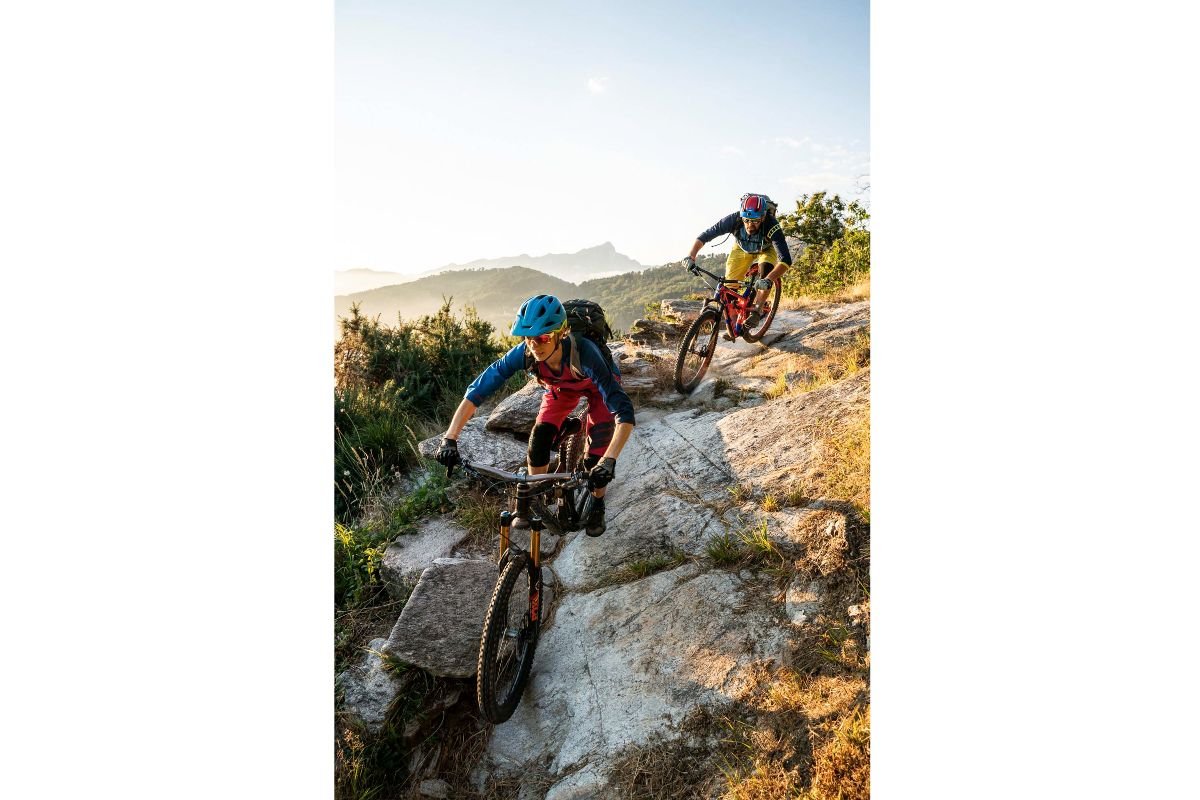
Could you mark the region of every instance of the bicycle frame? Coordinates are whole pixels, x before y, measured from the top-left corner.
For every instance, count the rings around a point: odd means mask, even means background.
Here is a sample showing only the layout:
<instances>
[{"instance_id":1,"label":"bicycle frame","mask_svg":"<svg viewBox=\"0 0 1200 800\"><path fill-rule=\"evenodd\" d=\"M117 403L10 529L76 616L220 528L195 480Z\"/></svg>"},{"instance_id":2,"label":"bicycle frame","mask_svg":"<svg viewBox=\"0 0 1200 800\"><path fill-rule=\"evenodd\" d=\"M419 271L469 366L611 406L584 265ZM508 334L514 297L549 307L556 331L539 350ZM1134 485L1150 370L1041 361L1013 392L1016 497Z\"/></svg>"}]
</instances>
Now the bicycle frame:
<instances>
[{"instance_id":1,"label":"bicycle frame","mask_svg":"<svg viewBox=\"0 0 1200 800\"><path fill-rule=\"evenodd\" d=\"M742 325L748 314L754 296L753 279L758 274L757 265L752 265L744 281L730 280L698 267L694 268L695 273L701 273L715 281L715 285L705 284L714 290L712 297L706 300L704 309L715 305L720 309L721 317L731 339L735 339L742 333ZM728 287L732 286L744 287L737 291Z\"/></svg>"}]
</instances>

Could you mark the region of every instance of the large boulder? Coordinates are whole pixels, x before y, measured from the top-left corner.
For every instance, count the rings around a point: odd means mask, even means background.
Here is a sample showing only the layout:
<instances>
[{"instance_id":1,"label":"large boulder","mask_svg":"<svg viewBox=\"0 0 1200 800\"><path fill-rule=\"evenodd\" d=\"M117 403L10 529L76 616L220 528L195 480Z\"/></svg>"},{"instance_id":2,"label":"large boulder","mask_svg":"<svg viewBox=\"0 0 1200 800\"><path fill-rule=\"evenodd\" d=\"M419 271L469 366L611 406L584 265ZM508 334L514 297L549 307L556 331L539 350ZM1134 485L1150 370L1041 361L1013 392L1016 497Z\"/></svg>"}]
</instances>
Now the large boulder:
<instances>
[{"instance_id":1,"label":"large boulder","mask_svg":"<svg viewBox=\"0 0 1200 800\"><path fill-rule=\"evenodd\" d=\"M424 571L381 651L436 675L447 677L468 678L475 674L483 622L499 574L495 562L477 559L445 558L437 560ZM543 565L543 606L545 618L551 618L558 592L559 581L552 568Z\"/></svg>"},{"instance_id":2,"label":"large boulder","mask_svg":"<svg viewBox=\"0 0 1200 800\"><path fill-rule=\"evenodd\" d=\"M637 319L632 324L626 337L636 343L662 343L681 338L686 331L690 322L686 322L662 320Z\"/></svg>"},{"instance_id":3,"label":"large boulder","mask_svg":"<svg viewBox=\"0 0 1200 800\"><path fill-rule=\"evenodd\" d=\"M660 302L660 314L665 318L678 321L684 321L688 324L698 316L705 304L705 300L665 299Z\"/></svg>"},{"instance_id":4,"label":"large boulder","mask_svg":"<svg viewBox=\"0 0 1200 800\"><path fill-rule=\"evenodd\" d=\"M526 463L526 445L508 436L499 436L485 431L485 421L476 416L468 422L459 436L458 445L460 456L466 460L490 465L505 470L514 471ZM428 458L435 457L443 439L440 434L418 443L420 454Z\"/></svg>"},{"instance_id":5,"label":"large boulder","mask_svg":"<svg viewBox=\"0 0 1200 800\"><path fill-rule=\"evenodd\" d=\"M487 431L507 431L527 436L532 429L543 397L547 390L536 382L531 380L523 387L500 402L487 418L486 427Z\"/></svg>"},{"instance_id":6,"label":"large boulder","mask_svg":"<svg viewBox=\"0 0 1200 800\"><path fill-rule=\"evenodd\" d=\"M424 571L390 634L383 651L438 676L468 678L475 674L482 625L498 574L495 563L487 561L448 558L439 559Z\"/></svg>"},{"instance_id":7,"label":"large boulder","mask_svg":"<svg viewBox=\"0 0 1200 800\"><path fill-rule=\"evenodd\" d=\"M381 561L380 575L390 595L398 599L406 597L417 582L424 570L440 558L450 557L455 547L470 535L467 531L448 518L440 516L425 520L419 525L416 533L399 537L387 546Z\"/></svg>"}]
</instances>

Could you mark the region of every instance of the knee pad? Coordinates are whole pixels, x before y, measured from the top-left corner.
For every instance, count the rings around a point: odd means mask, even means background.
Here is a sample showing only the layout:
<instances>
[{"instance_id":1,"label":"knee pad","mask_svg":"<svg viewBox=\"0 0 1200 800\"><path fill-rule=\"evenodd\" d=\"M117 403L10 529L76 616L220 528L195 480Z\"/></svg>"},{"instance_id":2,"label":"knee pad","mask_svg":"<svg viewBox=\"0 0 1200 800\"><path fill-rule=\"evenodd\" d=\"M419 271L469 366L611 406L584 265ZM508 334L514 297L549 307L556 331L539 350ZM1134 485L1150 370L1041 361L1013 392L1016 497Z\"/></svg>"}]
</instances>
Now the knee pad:
<instances>
[{"instance_id":1,"label":"knee pad","mask_svg":"<svg viewBox=\"0 0 1200 800\"><path fill-rule=\"evenodd\" d=\"M528 444L527 455L530 467L543 467L549 464L552 443L558 431L558 426L547 422L537 422L531 432Z\"/></svg>"},{"instance_id":2,"label":"knee pad","mask_svg":"<svg viewBox=\"0 0 1200 800\"><path fill-rule=\"evenodd\" d=\"M589 430L588 443L588 450L602 448L607 448L611 442L615 429L615 421L609 419L609 421L598 423L591 426Z\"/></svg>"}]
</instances>

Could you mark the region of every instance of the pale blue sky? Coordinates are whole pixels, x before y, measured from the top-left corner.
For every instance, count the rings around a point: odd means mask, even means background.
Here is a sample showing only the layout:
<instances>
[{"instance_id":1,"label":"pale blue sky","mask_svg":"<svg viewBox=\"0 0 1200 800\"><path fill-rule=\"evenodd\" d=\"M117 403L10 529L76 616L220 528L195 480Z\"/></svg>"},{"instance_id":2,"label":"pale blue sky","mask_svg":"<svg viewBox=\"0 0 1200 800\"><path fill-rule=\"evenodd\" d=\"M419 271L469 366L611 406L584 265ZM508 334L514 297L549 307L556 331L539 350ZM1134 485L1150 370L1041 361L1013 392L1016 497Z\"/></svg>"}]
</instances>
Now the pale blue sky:
<instances>
[{"instance_id":1,"label":"pale blue sky","mask_svg":"<svg viewBox=\"0 0 1200 800\"><path fill-rule=\"evenodd\" d=\"M744 191L766 192L787 208L802 194L824 189L855 197L859 177L869 173L868 2L836 0L759 5L705 2L571 4L338 0L336 7L336 153L337 231L336 269L360 267L402 272L520 253L570 252L606 241L643 264L654 265L684 257L697 233L735 208Z\"/></svg>"}]
</instances>

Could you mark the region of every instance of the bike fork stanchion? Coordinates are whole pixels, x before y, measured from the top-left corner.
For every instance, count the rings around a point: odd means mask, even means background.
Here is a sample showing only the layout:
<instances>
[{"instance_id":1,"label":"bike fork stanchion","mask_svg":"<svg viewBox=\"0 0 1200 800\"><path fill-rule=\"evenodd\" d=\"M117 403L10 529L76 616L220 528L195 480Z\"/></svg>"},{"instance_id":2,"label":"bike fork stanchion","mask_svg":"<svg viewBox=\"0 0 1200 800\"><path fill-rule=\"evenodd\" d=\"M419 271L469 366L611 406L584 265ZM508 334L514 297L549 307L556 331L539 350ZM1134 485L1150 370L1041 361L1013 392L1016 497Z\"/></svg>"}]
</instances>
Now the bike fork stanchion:
<instances>
[{"instance_id":1,"label":"bike fork stanchion","mask_svg":"<svg viewBox=\"0 0 1200 800\"><path fill-rule=\"evenodd\" d=\"M500 537L498 563L502 562L510 544L510 529L513 516L513 512L509 510L501 511L500 518Z\"/></svg>"},{"instance_id":2,"label":"bike fork stanchion","mask_svg":"<svg viewBox=\"0 0 1200 800\"><path fill-rule=\"evenodd\" d=\"M529 600L530 606L530 620L536 624L540 618L540 598L542 587L542 580L540 566L540 538L543 527L543 521L540 515L534 514L530 521L531 538L530 543L530 558L532 563Z\"/></svg>"},{"instance_id":3,"label":"bike fork stanchion","mask_svg":"<svg viewBox=\"0 0 1200 800\"><path fill-rule=\"evenodd\" d=\"M530 524L531 533L530 540L530 557L534 566L540 566L540 538L543 527L543 521L540 515L535 514L531 517Z\"/></svg>"}]
</instances>

